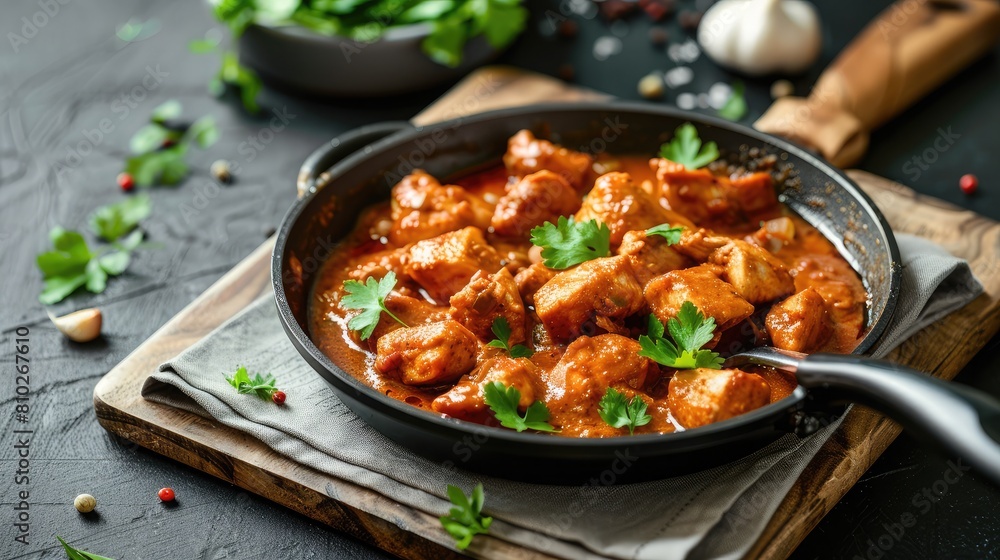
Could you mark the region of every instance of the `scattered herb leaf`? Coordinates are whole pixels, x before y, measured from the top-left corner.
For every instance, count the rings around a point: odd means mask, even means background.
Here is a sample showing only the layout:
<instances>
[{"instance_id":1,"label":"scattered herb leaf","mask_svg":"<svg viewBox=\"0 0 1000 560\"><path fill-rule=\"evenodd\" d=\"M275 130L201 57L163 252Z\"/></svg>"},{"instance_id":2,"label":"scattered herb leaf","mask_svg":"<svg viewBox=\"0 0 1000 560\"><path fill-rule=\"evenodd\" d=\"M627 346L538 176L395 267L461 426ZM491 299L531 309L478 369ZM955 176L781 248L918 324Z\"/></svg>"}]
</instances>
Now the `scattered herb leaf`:
<instances>
[{"instance_id":1,"label":"scattered herb leaf","mask_svg":"<svg viewBox=\"0 0 1000 560\"><path fill-rule=\"evenodd\" d=\"M508 387L499 382L492 382L482 385L484 400L502 426L521 432L530 429L538 431L553 432L558 431L548 423L550 413L546 405L541 401L536 401L527 408L523 418L518 412L521 394L514 386Z\"/></svg>"},{"instance_id":2,"label":"scattered herb leaf","mask_svg":"<svg viewBox=\"0 0 1000 560\"><path fill-rule=\"evenodd\" d=\"M444 529L455 539L456 547L460 550L465 550L471 543L474 536L478 534L487 534L493 518L481 515L484 502L484 494L482 484L477 484L471 495L467 497L461 489L449 484L446 491L453 506L447 515L439 518Z\"/></svg>"},{"instance_id":3,"label":"scattered herb leaf","mask_svg":"<svg viewBox=\"0 0 1000 560\"><path fill-rule=\"evenodd\" d=\"M661 145L660 156L682 165L689 169L697 169L707 165L719 158L719 152L715 142L709 142L703 146L696 129L691 123L685 123L676 129L674 138L668 143Z\"/></svg>"},{"instance_id":4,"label":"scattered herb leaf","mask_svg":"<svg viewBox=\"0 0 1000 560\"><path fill-rule=\"evenodd\" d=\"M236 371L232 376L225 376L228 383L236 388L239 394L253 394L262 400L271 400L273 394L280 390L274 385L276 381L273 375L269 374L262 376L259 372L252 377L248 373L247 367L239 366Z\"/></svg>"},{"instance_id":5,"label":"scattered herb leaf","mask_svg":"<svg viewBox=\"0 0 1000 560\"><path fill-rule=\"evenodd\" d=\"M748 111L748 109L744 94L745 90L744 84L740 81L735 81L732 85L732 91L729 97L723 106L719 109L718 114L724 118L733 121L738 121L744 117Z\"/></svg>"},{"instance_id":6,"label":"scattered herb leaf","mask_svg":"<svg viewBox=\"0 0 1000 560\"><path fill-rule=\"evenodd\" d=\"M638 355L647 357L663 365L679 369L709 368L720 369L724 360L717 353L700 347L712 340L716 321L711 317L706 318L690 301L685 301L676 317L669 319L666 327L673 341L664 338L664 326L654 315L650 315L648 325L648 334L638 337L642 349Z\"/></svg>"},{"instance_id":7,"label":"scattered herb leaf","mask_svg":"<svg viewBox=\"0 0 1000 560\"><path fill-rule=\"evenodd\" d=\"M62 544L69 560L113 560L113 559L77 549L68 544L61 537L56 536L57 540Z\"/></svg>"},{"instance_id":8,"label":"scattered herb leaf","mask_svg":"<svg viewBox=\"0 0 1000 560\"><path fill-rule=\"evenodd\" d=\"M380 280L376 281L374 277L368 277L364 284L356 280L348 280L344 282L344 288L347 293L341 300L341 305L347 309L359 309L363 312L353 318L347 323L349 328L360 332L362 340L368 340L378 323L382 312L384 312L405 327L406 323L389 311L385 304L385 299L395 286L397 278L394 272L390 271Z\"/></svg>"},{"instance_id":9,"label":"scattered herb leaf","mask_svg":"<svg viewBox=\"0 0 1000 560\"><path fill-rule=\"evenodd\" d=\"M136 230L119 242L113 243L111 251L96 253L91 250L83 236L77 232L56 227L49 234L54 249L36 256L36 263L44 278L44 287L38 299L44 304L50 305L61 301L83 286L92 293L100 293L105 290L108 276L117 276L124 272L130 261L130 252L140 245L143 232Z\"/></svg>"},{"instance_id":10,"label":"scattered herb leaf","mask_svg":"<svg viewBox=\"0 0 1000 560\"><path fill-rule=\"evenodd\" d=\"M491 329L493 333L497 338L489 342L487 346L505 349L513 358L530 358L534 353L532 349L522 344L517 344L512 347L509 345L509 341L511 330L508 322L505 317L499 316L494 319Z\"/></svg>"},{"instance_id":11,"label":"scattered herb leaf","mask_svg":"<svg viewBox=\"0 0 1000 560\"><path fill-rule=\"evenodd\" d=\"M678 226L672 227L668 224L662 224L646 230L646 235L658 235L662 237L666 240L668 246L676 244L680 242L683 226Z\"/></svg>"},{"instance_id":12,"label":"scattered herb leaf","mask_svg":"<svg viewBox=\"0 0 1000 560\"><path fill-rule=\"evenodd\" d=\"M135 183L141 186L150 186L157 183L175 184L181 181L187 174L189 169L185 159L189 146L193 144L203 149L210 147L220 136L211 116L202 117L190 125L181 128L167 127L165 123L180 116L182 109L180 103L175 100L170 100L156 108L151 115L151 122L135 133L130 142L130 148L135 155L126 161L125 170L132 178Z\"/></svg>"},{"instance_id":13,"label":"scattered herb leaf","mask_svg":"<svg viewBox=\"0 0 1000 560\"><path fill-rule=\"evenodd\" d=\"M610 230L606 224L593 220L577 223L573 217L560 216L555 224L548 222L531 230L531 243L542 248L541 255L545 266L555 269L564 269L593 259L610 256Z\"/></svg>"},{"instance_id":14,"label":"scattered herb leaf","mask_svg":"<svg viewBox=\"0 0 1000 560\"><path fill-rule=\"evenodd\" d=\"M647 405L641 397L634 396L626 402L625 396L613 387L609 387L599 403L599 413L602 419L609 425L615 428L628 427L629 433L633 434L635 428L649 423L653 418L646 413Z\"/></svg>"},{"instance_id":15,"label":"scattered herb leaf","mask_svg":"<svg viewBox=\"0 0 1000 560\"><path fill-rule=\"evenodd\" d=\"M135 42L150 38L158 33L161 29L161 25L158 19L151 19L144 21L134 18L117 27L116 36L125 43Z\"/></svg>"},{"instance_id":16,"label":"scattered herb leaf","mask_svg":"<svg viewBox=\"0 0 1000 560\"><path fill-rule=\"evenodd\" d=\"M140 221L148 217L151 211L151 201L149 195L141 194L127 198L121 202L98 208L90 217L90 223L91 229L95 235L108 242L113 242L134 230Z\"/></svg>"}]
</instances>

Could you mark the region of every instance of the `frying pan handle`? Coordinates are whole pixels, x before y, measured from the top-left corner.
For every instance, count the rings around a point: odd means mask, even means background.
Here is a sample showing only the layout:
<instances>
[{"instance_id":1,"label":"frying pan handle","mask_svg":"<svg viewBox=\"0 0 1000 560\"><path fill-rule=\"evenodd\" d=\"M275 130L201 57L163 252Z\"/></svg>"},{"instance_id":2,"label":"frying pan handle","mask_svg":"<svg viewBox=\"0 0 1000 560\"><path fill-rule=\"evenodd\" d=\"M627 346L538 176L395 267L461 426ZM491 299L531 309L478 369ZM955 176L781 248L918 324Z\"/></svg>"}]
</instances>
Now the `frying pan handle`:
<instances>
[{"instance_id":1,"label":"frying pan handle","mask_svg":"<svg viewBox=\"0 0 1000 560\"><path fill-rule=\"evenodd\" d=\"M865 404L887 414L916 436L936 445L966 461L1000 486L1000 402L984 393L962 385L946 382L887 361L831 354L813 354L801 361L796 374L799 383L814 392L832 399L846 399Z\"/></svg>"},{"instance_id":2,"label":"frying pan handle","mask_svg":"<svg viewBox=\"0 0 1000 560\"><path fill-rule=\"evenodd\" d=\"M328 177L319 180L327 170L335 164L356 152L377 141L397 133L413 129L415 125L404 121L389 121L360 127L341 134L321 146L307 158L300 169L297 181L297 189L299 199L311 191L321 187L328 181Z\"/></svg>"}]
</instances>

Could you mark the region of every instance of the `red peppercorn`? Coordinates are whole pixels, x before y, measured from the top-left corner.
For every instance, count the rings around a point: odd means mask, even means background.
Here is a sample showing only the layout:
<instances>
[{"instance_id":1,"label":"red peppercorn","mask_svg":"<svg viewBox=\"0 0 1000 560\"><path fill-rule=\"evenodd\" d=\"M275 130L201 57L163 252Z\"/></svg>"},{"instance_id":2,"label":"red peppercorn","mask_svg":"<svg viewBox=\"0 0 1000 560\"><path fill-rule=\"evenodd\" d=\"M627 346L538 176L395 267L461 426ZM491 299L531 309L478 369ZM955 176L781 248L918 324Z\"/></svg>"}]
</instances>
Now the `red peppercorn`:
<instances>
[{"instance_id":1,"label":"red peppercorn","mask_svg":"<svg viewBox=\"0 0 1000 560\"><path fill-rule=\"evenodd\" d=\"M175 500L175 493L172 488L167 487L159 490L158 495L159 499L163 502L171 502Z\"/></svg>"},{"instance_id":2,"label":"red peppercorn","mask_svg":"<svg viewBox=\"0 0 1000 560\"><path fill-rule=\"evenodd\" d=\"M964 174L960 179L959 184L962 191L967 195L971 195L977 190L978 184L978 179L975 175L971 174Z\"/></svg>"},{"instance_id":3,"label":"red peppercorn","mask_svg":"<svg viewBox=\"0 0 1000 560\"><path fill-rule=\"evenodd\" d=\"M134 187L134 181L132 176L127 173L123 172L118 175L116 179L119 186L123 191L127 192L131 191Z\"/></svg>"},{"instance_id":4,"label":"red peppercorn","mask_svg":"<svg viewBox=\"0 0 1000 560\"><path fill-rule=\"evenodd\" d=\"M286 395L283 391L277 390L272 393L272 400L275 404L280 405L284 403L286 399Z\"/></svg>"}]
</instances>

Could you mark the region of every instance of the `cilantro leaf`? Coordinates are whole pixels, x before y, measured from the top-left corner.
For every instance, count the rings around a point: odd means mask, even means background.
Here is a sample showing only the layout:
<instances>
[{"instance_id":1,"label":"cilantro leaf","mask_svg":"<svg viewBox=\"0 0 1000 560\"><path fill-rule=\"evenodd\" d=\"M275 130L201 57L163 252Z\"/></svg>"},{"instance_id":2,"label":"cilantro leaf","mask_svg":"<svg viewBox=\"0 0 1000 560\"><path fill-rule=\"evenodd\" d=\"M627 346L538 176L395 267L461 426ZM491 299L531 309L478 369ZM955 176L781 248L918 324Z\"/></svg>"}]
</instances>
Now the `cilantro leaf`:
<instances>
[{"instance_id":1,"label":"cilantro leaf","mask_svg":"<svg viewBox=\"0 0 1000 560\"><path fill-rule=\"evenodd\" d=\"M465 44L468 39L467 26L463 24L462 18L458 17L448 18L434 23L431 33L422 42L422 49L426 55L439 64L450 67L456 67L461 63Z\"/></svg>"},{"instance_id":2,"label":"cilantro leaf","mask_svg":"<svg viewBox=\"0 0 1000 560\"><path fill-rule=\"evenodd\" d=\"M176 184L187 174L188 168L184 160L184 156L186 152L186 145L182 143L162 149L138 155L126 160L125 172L131 175L135 183L140 186L151 186L161 180L166 184Z\"/></svg>"},{"instance_id":3,"label":"cilantro leaf","mask_svg":"<svg viewBox=\"0 0 1000 560\"><path fill-rule=\"evenodd\" d=\"M735 81L732 86L732 91L729 97L722 107L718 110L718 114L724 118L733 121L738 121L744 117L748 110L746 101L744 95L744 84L740 81Z\"/></svg>"},{"instance_id":4,"label":"cilantro leaf","mask_svg":"<svg viewBox=\"0 0 1000 560\"><path fill-rule=\"evenodd\" d=\"M668 246L676 244L680 242L683 226L676 226L672 227L668 224L660 224L662 225L655 226L645 231L647 235L658 235L662 237L666 240Z\"/></svg>"},{"instance_id":5,"label":"cilantro leaf","mask_svg":"<svg viewBox=\"0 0 1000 560\"><path fill-rule=\"evenodd\" d=\"M467 497L461 489L449 484L446 491L453 506L447 515L439 518L443 528L456 540L456 547L460 550L465 550L471 543L474 536L478 534L488 534L488 530L492 522L492 518L481 515L484 502L484 494L482 484L477 484L471 495Z\"/></svg>"},{"instance_id":6,"label":"cilantro leaf","mask_svg":"<svg viewBox=\"0 0 1000 560\"><path fill-rule=\"evenodd\" d=\"M182 112L182 106L179 101L171 99L154 108L151 114L150 120L155 123L162 123L166 121L179 118Z\"/></svg>"},{"instance_id":7,"label":"cilantro leaf","mask_svg":"<svg viewBox=\"0 0 1000 560\"><path fill-rule=\"evenodd\" d=\"M599 413L602 419L609 425L615 428L628 427L630 435L634 433L635 428L649 423L653 418L646 413L647 405L641 397L635 396L627 402L622 393L610 386L599 403Z\"/></svg>"},{"instance_id":8,"label":"cilantro leaf","mask_svg":"<svg viewBox=\"0 0 1000 560\"><path fill-rule=\"evenodd\" d=\"M237 92L246 111L252 114L258 113L260 109L257 98L262 86L260 79L254 71L242 65L234 52L225 52L223 56L220 69L209 85L209 90L213 95L220 96L229 88Z\"/></svg>"},{"instance_id":9,"label":"cilantro leaf","mask_svg":"<svg viewBox=\"0 0 1000 560\"><path fill-rule=\"evenodd\" d=\"M685 123L676 129L674 138L668 143L661 145L660 156L682 165L689 169L697 169L707 165L719 158L719 152L715 142L709 142L703 146L696 129L691 123Z\"/></svg>"},{"instance_id":10,"label":"cilantro leaf","mask_svg":"<svg viewBox=\"0 0 1000 560\"><path fill-rule=\"evenodd\" d=\"M523 417L518 412L521 394L514 386L508 387L499 382L492 382L482 385L484 400L502 426L521 432L530 429L538 431L553 432L558 431L548 423L550 413L546 405L540 401L536 401L527 408Z\"/></svg>"},{"instance_id":11,"label":"cilantro leaf","mask_svg":"<svg viewBox=\"0 0 1000 560\"><path fill-rule=\"evenodd\" d=\"M49 234L54 249L36 256L36 263L43 276L44 284L39 299L43 304L50 305L61 301L82 287L93 293L100 293L105 290L108 277L123 274L130 261L130 254L142 241L142 232L137 230L113 245L114 250L106 253L96 253L90 249L86 241L80 233L56 227Z\"/></svg>"},{"instance_id":12,"label":"cilantro leaf","mask_svg":"<svg viewBox=\"0 0 1000 560\"><path fill-rule=\"evenodd\" d=\"M83 551L75 548L66 543L61 537L56 536L57 540L62 544L69 560L112 560L114 559Z\"/></svg>"},{"instance_id":13,"label":"cilantro leaf","mask_svg":"<svg viewBox=\"0 0 1000 560\"><path fill-rule=\"evenodd\" d=\"M555 224L548 222L531 230L531 243L542 248L541 255L545 266L555 269L565 269L586 261L610 255L610 230L606 224L593 220L577 223L573 217L560 216Z\"/></svg>"},{"instance_id":14,"label":"cilantro leaf","mask_svg":"<svg viewBox=\"0 0 1000 560\"><path fill-rule=\"evenodd\" d=\"M520 6L518 2L507 0L488 0L484 2L473 3L474 9L479 8L478 12L473 15L474 30L473 34L477 34L481 31L493 48L500 49L506 46L514 40L524 28L528 13L526 9Z\"/></svg>"},{"instance_id":15,"label":"cilantro leaf","mask_svg":"<svg viewBox=\"0 0 1000 560\"><path fill-rule=\"evenodd\" d=\"M209 115L200 118L190 125L184 133L183 137L183 141L196 143L201 149L206 149L215 143L219 137L219 133L213 118Z\"/></svg>"},{"instance_id":16,"label":"cilantro leaf","mask_svg":"<svg viewBox=\"0 0 1000 560\"><path fill-rule=\"evenodd\" d=\"M534 353L532 349L522 344L517 344L512 347L509 345L509 341L511 330L508 322L505 317L499 316L494 319L491 329L494 334L497 338L489 342L487 346L505 349L513 358L530 358Z\"/></svg>"},{"instance_id":17,"label":"cilantro leaf","mask_svg":"<svg viewBox=\"0 0 1000 560\"><path fill-rule=\"evenodd\" d=\"M355 280L348 280L344 282L344 289L347 293L341 300L341 305L347 309L361 309L361 313L350 319L347 326L353 330L360 331L362 340L367 340L370 336L379 322L382 311L405 327L408 326L385 306L385 299L396 285L396 274L390 270L381 280L376 281L374 277L367 277L365 285Z\"/></svg>"},{"instance_id":18,"label":"cilantro leaf","mask_svg":"<svg viewBox=\"0 0 1000 560\"><path fill-rule=\"evenodd\" d=\"M723 360L718 353L700 347L712 340L715 328L715 320L711 317L706 318L690 301L685 301L676 317L669 319L666 328L654 315L650 315L647 334L638 337L641 348L639 355L649 358L663 365L679 369L688 369L703 368L718 369L722 367ZM672 341L663 337L665 330L669 331Z\"/></svg>"},{"instance_id":19,"label":"cilantro leaf","mask_svg":"<svg viewBox=\"0 0 1000 560\"><path fill-rule=\"evenodd\" d=\"M151 212L151 203L150 198L146 193L126 198L121 202L98 208L90 218L90 226L95 235L109 242L115 241L126 234L134 230L140 221L148 217Z\"/></svg>"},{"instance_id":20,"label":"cilantro leaf","mask_svg":"<svg viewBox=\"0 0 1000 560\"><path fill-rule=\"evenodd\" d=\"M246 367L240 365L232 376L226 376L226 381L235 388L239 394L253 394L262 400L270 400L273 394L279 390L275 385L276 380L273 375L269 374L263 376L258 373L251 377Z\"/></svg>"}]
</instances>

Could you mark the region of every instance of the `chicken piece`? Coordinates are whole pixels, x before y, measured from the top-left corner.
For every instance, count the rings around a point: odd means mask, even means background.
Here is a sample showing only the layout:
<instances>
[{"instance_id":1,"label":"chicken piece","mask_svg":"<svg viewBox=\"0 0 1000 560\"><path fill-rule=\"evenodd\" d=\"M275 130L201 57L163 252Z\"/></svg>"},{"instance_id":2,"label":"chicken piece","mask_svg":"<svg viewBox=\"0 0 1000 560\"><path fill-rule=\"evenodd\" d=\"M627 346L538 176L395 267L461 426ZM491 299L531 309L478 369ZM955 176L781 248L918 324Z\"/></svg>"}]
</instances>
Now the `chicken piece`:
<instances>
[{"instance_id":1,"label":"chicken piece","mask_svg":"<svg viewBox=\"0 0 1000 560\"><path fill-rule=\"evenodd\" d=\"M500 256L486 241L481 230L473 227L468 227L457 231L447 233L415 243L410 250L411 258L405 269L408 275L421 285L435 301L444 304L456 293L463 288L478 271L483 270L489 273L497 272L502 266Z\"/></svg>"},{"instance_id":2,"label":"chicken piece","mask_svg":"<svg viewBox=\"0 0 1000 560\"><path fill-rule=\"evenodd\" d=\"M740 415L768 404L770 400L770 386L761 376L736 369L696 369L679 371L675 373L669 384L667 400L674 419L684 427L690 429L710 424Z\"/></svg>"},{"instance_id":3,"label":"chicken piece","mask_svg":"<svg viewBox=\"0 0 1000 560\"><path fill-rule=\"evenodd\" d=\"M396 245L403 245L432 237L468 226L474 226L486 229L489 225L493 209L480 198L471 195L463 188L455 185L443 186L432 176L421 170L417 170L403 178L392 190L391 215L393 223L388 236L389 240Z\"/></svg>"},{"instance_id":4,"label":"chicken piece","mask_svg":"<svg viewBox=\"0 0 1000 560\"><path fill-rule=\"evenodd\" d=\"M385 298L384 302L388 310L408 326L413 327L424 324L443 321L448 319L448 310L420 298L403 295L394 290ZM367 347L372 351L376 350L378 340L386 334L406 327L384 313L380 317L379 321L369 338L365 341L361 341L359 331L350 331L352 339L360 346Z\"/></svg>"},{"instance_id":5,"label":"chicken piece","mask_svg":"<svg viewBox=\"0 0 1000 560\"><path fill-rule=\"evenodd\" d=\"M390 271L395 273L399 281L407 281L408 277L405 272L405 267L409 259L409 252L405 249L393 249L375 252L353 262L348 276L352 279L363 282L370 277L380 280Z\"/></svg>"},{"instance_id":6,"label":"chicken piece","mask_svg":"<svg viewBox=\"0 0 1000 560\"><path fill-rule=\"evenodd\" d=\"M509 139L507 151L503 157L504 164L511 175L522 177L544 170L548 170L562 177L577 191L586 189L585 181L591 169L593 162L592 156L556 145L546 140L537 139L529 130L521 130Z\"/></svg>"},{"instance_id":7,"label":"chicken piece","mask_svg":"<svg viewBox=\"0 0 1000 560\"><path fill-rule=\"evenodd\" d=\"M518 272L514 279L523 302L525 305L534 306L534 297L537 291L545 284L555 276L557 272L547 267L541 263L535 263Z\"/></svg>"},{"instance_id":8,"label":"chicken piece","mask_svg":"<svg viewBox=\"0 0 1000 560\"><path fill-rule=\"evenodd\" d=\"M511 237L526 237L532 228L548 221L555 223L559 216L573 215L581 207L581 199L573 188L564 178L549 170L543 170L526 176L509 188L504 196L498 201L491 223L494 231L499 235Z\"/></svg>"},{"instance_id":9,"label":"chicken piece","mask_svg":"<svg viewBox=\"0 0 1000 560\"><path fill-rule=\"evenodd\" d=\"M458 418L478 422L483 422L493 415L484 400L482 386L488 383L499 382L508 387L515 387L520 393L519 409L523 410L544 396L544 386L540 379L537 367L527 359L515 359L503 354L483 362L468 375L461 379L453 388L434 399L431 406L434 411Z\"/></svg>"},{"instance_id":10,"label":"chicken piece","mask_svg":"<svg viewBox=\"0 0 1000 560\"><path fill-rule=\"evenodd\" d=\"M394 376L407 385L420 386L432 386L450 383L472 370L476 363L479 344L475 336L458 322L448 320L440 322L394 330L378 339L375 367L381 374Z\"/></svg>"},{"instance_id":11,"label":"chicken piece","mask_svg":"<svg viewBox=\"0 0 1000 560\"><path fill-rule=\"evenodd\" d=\"M587 221L593 219L606 224L611 232L611 244L613 248L620 244L626 232L634 230L644 230L664 223L693 227L692 222L686 218L661 206L653 196L634 183L629 173L613 172L600 176L584 200L581 208L576 214L576 221Z\"/></svg>"},{"instance_id":12,"label":"chicken piece","mask_svg":"<svg viewBox=\"0 0 1000 560\"><path fill-rule=\"evenodd\" d=\"M650 308L660 321L666 323L668 319L675 317L685 301L690 301L707 317L714 317L718 331L726 330L752 315L754 307L738 294L733 286L718 278L723 269L714 265L706 264L691 268L669 272L653 279L645 286L644 297Z\"/></svg>"},{"instance_id":13,"label":"chicken piece","mask_svg":"<svg viewBox=\"0 0 1000 560\"><path fill-rule=\"evenodd\" d=\"M736 209L727 195L729 179L714 176L707 168L691 170L678 163L662 158L655 158L650 161L650 167L655 171L661 194L667 202L670 209L699 224L714 220L733 219Z\"/></svg>"},{"instance_id":14,"label":"chicken piece","mask_svg":"<svg viewBox=\"0 0 1000 560\"><path fill-rule=\"evenodd\" d=\"M682 232L680 241L676 244L672 246L673 249L699 263L707 262L711 254L717 249L727 244L731 239L727 237L713 235L710 231L704 229L704 228L692 229L685 228Z\"/></svg>"},{"instance_id":15,"label":"chicken piece","mask_svg":"<svg viewBox=\"0 0 1000 560\"><path fill-rule=\"evenodd\" d=\"M731 240L728 244L715 251L708 260L724 267L723 278L732 285L743 298L753 304L757 304L775 300L795 292L794 280L783 263L766 250L741 240Z\"/></svg>"},{"instance_id":16,"label":"chicken piece","mask_svg":"<svg viewBox=\"0 0 1000 560\"><path fill-rule=\"evenodd\" d=\"M815 351L821 347L831 333L831 323L823 297L812 288L807 288L773 306L765 318L765 326L774 346L781 349L807 353Z\"/></svg>"},{"instance_id":17,"label":"chicken piece","mask_svg":"<svg viewBox=\"0 0 1000 560\"><path fill-rule=\"evenodd\" d=\"M778 206L778 200L773 178L769 172L756 172L730 179L727 195L731 201L742 211L751 214L775 210Z\"/></svg>"},{"instance_id":18,"label":"chicken piece","mask_svg":"<svg viewBox=\"0 0 1000 560\"><path fill-rule=\"evenodd\" d=\"M656 235L647 235L644 230L626 232L621 244L617 250L617 255L629 255L637 279L642 286L648 283L652 278L674 270L685 268L691 265L688 259L672 248L662 236Z\"/></svg>"},{"instance_id":19,"label":"chicken piece","mask_svg":"<svg viewBox=\"0 0 1000 560\"><path fill-rule=\"evenodd\" d=\"M615 334L603 334L595 337L582 336L567 346L565 352L548 376L549 393L546 399L547 404L553 412L565 413L570 412L587 415L596 415L599 402L609 387L626 387L638 391L645 386L647 379L658 371L658 366L652 361L638 354L642 346L631 338Z\"/></svg>"},{"instance_id":20,"label":"chicken piece","mask_svg":"<svg viewBox=\"0 0 1000 560\"><path fill-rule=\"evenodd\" d=\"M636 279L628 256L614 256L591 260L557 274L537 291L534 298L537 315L553 337L558 340L569 340L583 334L592 334L595 330L595 318L601 316L614 320L621 320L641 310L644 304L642 288Z\"/></svg>"},{"instance_id":21,"label":"chicken piece","mask_svg":"<svg viewBox=\"0 0 1000 560\"><path fill-rule=\"evenodd\" d=\"M493 321L498 317L505 318L510 328L509 344L518 344L525 341L525 310L513 276L506 268L502 268L492 276L481 270L475 273L470 282L450 299L451 308L450 312L451 318L462 324L482 340L488 342L495 338L492 329Z\"/></svg>"}]
</instances>

